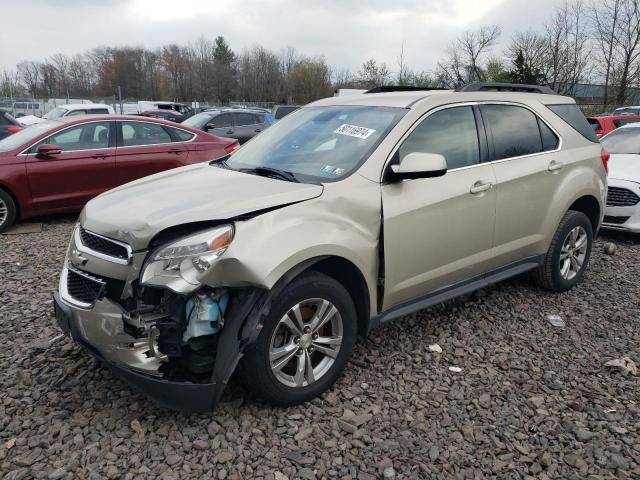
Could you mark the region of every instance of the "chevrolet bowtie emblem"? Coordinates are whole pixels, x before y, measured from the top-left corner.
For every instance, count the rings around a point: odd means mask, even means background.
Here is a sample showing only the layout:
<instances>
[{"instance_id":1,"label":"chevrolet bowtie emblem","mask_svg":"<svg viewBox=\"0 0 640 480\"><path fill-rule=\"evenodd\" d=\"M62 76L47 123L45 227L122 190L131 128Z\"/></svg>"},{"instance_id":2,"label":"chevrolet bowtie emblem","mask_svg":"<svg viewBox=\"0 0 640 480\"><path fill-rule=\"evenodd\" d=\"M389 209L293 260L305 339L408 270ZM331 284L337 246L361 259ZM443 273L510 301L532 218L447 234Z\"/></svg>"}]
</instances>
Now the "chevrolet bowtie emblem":
<instances>
[{"instance_id":1,"label":"chevrolet bowtie emblem","mask_svg":"<svg viewBox=\"0 0 640 480\"><path fill-rule=\"evenodd\" d=\"M88 259L82 256L78 250L73 250L71 254L71 260L72 264L78 266L83 266L87 264Z\"/></svg>"}]
</instances>

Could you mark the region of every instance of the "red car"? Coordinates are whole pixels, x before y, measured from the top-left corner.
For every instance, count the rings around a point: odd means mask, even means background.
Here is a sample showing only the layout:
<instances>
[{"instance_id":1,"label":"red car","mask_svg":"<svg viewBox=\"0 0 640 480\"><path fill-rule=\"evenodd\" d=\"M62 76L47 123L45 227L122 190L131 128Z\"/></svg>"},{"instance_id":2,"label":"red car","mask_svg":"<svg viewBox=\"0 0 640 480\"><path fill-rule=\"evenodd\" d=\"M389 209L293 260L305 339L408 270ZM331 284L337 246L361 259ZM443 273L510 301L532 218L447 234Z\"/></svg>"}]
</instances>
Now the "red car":
<instances>
[{"instance_id":1,"label":"red car","mask_svg":"<svg viewBox=\"0 0 640 480\"><path fill-rule=\"evenodd\" d=\"M121 115L92 115L80 117L69 116L32 125L0 141L0 231L6 230L17 218L26 218L38 215L80 210L88 200L111 188L154 173L180 166L219 159L233 152L239 145L237 140L219 137L163 120Z\"/></svg>"},{"instance_id":2,"label":"red car","mask_svg":"<svg viewBox=\"0 0 640 480\"><path fill-rule=\"evenodd\" d=\"M604 115L602 116L587 117L587 119L597 136L600 137L624 125L631 123L640 122L640 115Z\"/></svg>"}]
</instances>

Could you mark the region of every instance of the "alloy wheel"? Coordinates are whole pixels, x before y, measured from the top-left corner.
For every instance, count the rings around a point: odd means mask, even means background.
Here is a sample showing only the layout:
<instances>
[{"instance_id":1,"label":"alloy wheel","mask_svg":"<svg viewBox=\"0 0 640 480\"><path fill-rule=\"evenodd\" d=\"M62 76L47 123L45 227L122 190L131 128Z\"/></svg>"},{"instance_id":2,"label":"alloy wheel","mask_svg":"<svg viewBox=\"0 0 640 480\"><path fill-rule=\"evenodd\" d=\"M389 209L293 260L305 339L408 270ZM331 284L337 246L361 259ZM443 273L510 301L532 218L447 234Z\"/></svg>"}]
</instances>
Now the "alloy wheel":
<instances>
[{"instance_id":1,"label":"alloy wheel","mask_svg":"<svg viewBox=\"0 0 640 480\"><path fill-rule=\"evenodd\" d=\"M307 386L317 381L329 371L335 362L341 347L343 338L343 323L341 315L337 308L328 300L319 298L312 298L300 302L290 308L278 323L271 338L269 350L269 358L271 370L279 382L289 387L299 388Z\"/></svg>"},{"instance_id":2,"label":"alloy wheel","mask_svg":"<svg viewBox=\"0 0 640 480\"><path fill-rule=\"evenodd\" d=\"M588 236L586 230L581 226L575 226L568 234L563 243L560 255L559 264L561 276L566 280L572 280L580 271L584 263L587 254L588 244Z\"/></svg>"},{"instance_id":3,"label":"alloy wheel","mask_svg":"<svg viewBox=\"0 0 640 480\"><path fill-rule=\"evenodd\" d=\"M7 218L8 214L8 208L5 202L0 198L0 226L4 224Z\"/></svg>"}]
</instances>

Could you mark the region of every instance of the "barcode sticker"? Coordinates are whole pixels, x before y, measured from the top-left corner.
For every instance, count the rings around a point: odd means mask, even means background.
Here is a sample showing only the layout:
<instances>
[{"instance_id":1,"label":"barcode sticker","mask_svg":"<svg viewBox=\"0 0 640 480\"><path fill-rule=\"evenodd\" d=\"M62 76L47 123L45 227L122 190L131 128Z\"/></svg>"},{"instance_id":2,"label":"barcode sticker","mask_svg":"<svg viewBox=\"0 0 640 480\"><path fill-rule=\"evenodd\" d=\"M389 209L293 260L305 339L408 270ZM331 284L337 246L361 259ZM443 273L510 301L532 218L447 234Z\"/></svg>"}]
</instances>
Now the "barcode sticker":
<instances>
[{"instance_id":1,"label":"barcode sticker","mask_svg":"<svg viewBox=\"0 0 640 480\"><path fill-rule=\"evenodd\" d=\"M375 129L373 129L347 124L343 124L334 131L334 133L345 135L358 138L365 139L375 132Z\"/></svg>"}]
</instances>

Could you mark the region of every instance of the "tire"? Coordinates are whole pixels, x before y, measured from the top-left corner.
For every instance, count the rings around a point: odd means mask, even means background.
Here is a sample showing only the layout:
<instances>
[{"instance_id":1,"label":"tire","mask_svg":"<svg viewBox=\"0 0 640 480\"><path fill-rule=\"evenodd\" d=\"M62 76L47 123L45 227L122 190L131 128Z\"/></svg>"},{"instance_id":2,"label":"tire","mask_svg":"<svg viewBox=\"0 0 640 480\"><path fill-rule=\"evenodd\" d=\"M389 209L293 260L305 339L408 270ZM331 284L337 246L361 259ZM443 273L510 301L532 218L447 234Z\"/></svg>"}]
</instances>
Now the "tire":
<instances>
[{"instance_id":1,"label":"tire","mask_svg":"<svg viewBox=\"0 0 640 480\"><path fill-rule=\"evenodd\" d=\"M578 284L583 280L589 261L593 245L593 232L590 220L584 213L570 210L563 217L555 233L542 265L533 271L533 279L539 286L554 292L564 292ZM577 248L577 244L581 244L582 235L586 236L584 248ZM577 238L573 240L569 236L576 232ZM567 270L567 259L570 263ZM561 261L561 255L566 258ZM570 258L576 258L576 263Z\"/></svg>"},{"instance_id":2,"label":"tire","mask_svg":"<svg viewBox=\"0 0 640 480\"><path fill-rule=\"evenodd\" d=\"M10 194L9 194L4 190L0 189L0 233L8 229L14 222L16 218L17 212L16 206L14 201Z\"/></svg>"},{"instance_id":3,"label":"tire","mask_svg":"<svg viewBox=\"0 0 640 480\"><path fill-rule=\"evenodd\" d=\"M256 343L248 347L243 358L241 368L245 382L260 397L275 406L285 407L302 403L318 396L331 387L342 373L350 357L357 334L356 313L354 303L346 289L334 279L318 272L307 272L294 279L275 299ZM301 330L292 309L297 305L304 325L312 326L317 313L324 311L324 325L317 330L317 336L310 330ZM327 344L327 340L335 341L339 336L342 340L340 346ZM281 369L272 368L271 352L274 356L274 364L282 364ZM304 370L303 374L297 376L298 368L302 365ZM326 354L325 350L332 350L331 356ZM315 343L318 338L322 339L322 343ZM329 305L336 307L334 312ZM296 334L294 330L303 334Z\"/></svg>"}]
</instances>

